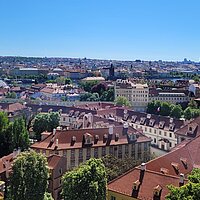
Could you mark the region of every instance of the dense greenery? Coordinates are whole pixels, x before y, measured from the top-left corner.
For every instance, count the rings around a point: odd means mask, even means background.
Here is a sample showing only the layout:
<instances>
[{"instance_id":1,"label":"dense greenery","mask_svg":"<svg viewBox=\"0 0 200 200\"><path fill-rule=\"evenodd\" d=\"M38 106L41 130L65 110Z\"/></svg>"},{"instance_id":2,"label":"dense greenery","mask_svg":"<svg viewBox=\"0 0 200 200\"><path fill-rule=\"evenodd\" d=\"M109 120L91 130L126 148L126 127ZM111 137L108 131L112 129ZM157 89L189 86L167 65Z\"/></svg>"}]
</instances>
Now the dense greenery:
<instances>
[{"instance_id":1,"label":"dense greenery","mask_svg":"<svg viewBox=\"0 0 200 200\"><path fill-rule=\"evenodd\" d=\"M91 159L86 162L86 163L81 165L77 168L71 171L66 173L63 177L62 182L63 180L63 188L62 192L63 198L65 200L73 200L71 199L81 200L85 199L90 200L105 200L106 198L106 189L107 183L105 167L101 159L97 159L91 158Z\"/></svg>"},{"instance_id":2,"label":"dense greenery","mask_svg":"<svg viewBox=\"0 0 200 200\"><path fill-rule=\"evenodd\" d=\"M49 200L51 199L49 195L44 196L47 188L47 186L49 173L47 163L46 157L33 151L29 151L31 152L24 152L19 155L14 162L13 167L13 172L10 179L10 184L9 193L10 199L15 200L44 200L44 198Z\"/></svg>"},{"instance_id":3,"label":"dense greenery","mask_svg":"<svg viewBox=\"0 0 200 200\"><path fill-rule=\"evenodd\" d=\"M148 104L147 109L147 113L154 114L158 114L164 116L170 116L176 118L180 118L182 116L183 112L182 107L179 105L169 104L171 103L165 102L157 101L153 101L149 103Z\"/></svg>"},{"instance_id":4,"label":"dense greenery","mask_svg":"<svg viewBox=\"0 0 200 200\"><path fill-rule=\"evenodd\" d=\"M115 101L116 105L122 106L126 106L130 107L131 105L127 98L122 96L118 96L120 97L117 97Z\"/></svg>"},{"instance_id":5,"label":"dense greenery","mask_svg":"<svg viewBox=\"0 0 200 200\"><path fill-rule=\"evenodd\" d=\"M81 95L80 98L81 101L114 101L114 88L109 88L107 85L107 84L96 81L87 81L85 82L81 82L80 85L87 93Z\"/></svg>"},{"instance_id":6,"label":"dense greenery","mask_svg":"<svg viewBox=\"0 0 200 200\"><path fill-rule=\"evenodd\" d=\"M126 157L127 158L122 159L116 158L116 157L112 155L108 155L104 157L103 156L102 160L105 166L106 170L106 171L108 182L119 176L125 172L131 169L140 163L136 163L135 159Z\"/></svg>"},{"instance_id":7,"label":"dense greenery","mask_svg":"<svg viewBox=\"0 0 200 200\"><path fill-rule=\"evenodd\" d=\"M56 129L59 125L59 113L57 112L51 112L49 113L40 113L36 115L33 121L33 131L34 131L36 135L36 139L39 140L41 139L41 133L45 131L49 131L52 132L55 127Z\"/></svg>"},{"instance_id":8,"label":"dense greenery","mask_svg":"<svg viewBox=\"0 0 200 200\"><path fill-rule=\"evenodd\" d=\"M29 135L25 125L25 122L23 118L18 118L13 121L15 122L9 122L8 118L6 113L2 112L0 112L0 157L7 155L12 152L15 148L20 148L23 150L28 148L29 146Z\"/></svg>"},{"instance_id":9,"label":"dense greenery","mask_svg":"<svg viewBox=\"0 0 200 200\"><path fill-rule=\"evenodd\" d=\"M17 98L17 96L15 92L9 92L6 94L6 98L13 98L13 99Z\"/></svg>"},{"instance_id":10,"label":"dense greenery","mask_svg":"<svg viewBox=\"0 0 200 200\"><path fill-rule=\"evenodd\" d=\"M200 169L193 169L192 173L188 176L189 182L183 186L179 187L176 187L172 185L168 186L169 190L170 190L170 194L167 195L166 199L169 200L196 200L200 199Z\"/></svg>"}]
</instances>

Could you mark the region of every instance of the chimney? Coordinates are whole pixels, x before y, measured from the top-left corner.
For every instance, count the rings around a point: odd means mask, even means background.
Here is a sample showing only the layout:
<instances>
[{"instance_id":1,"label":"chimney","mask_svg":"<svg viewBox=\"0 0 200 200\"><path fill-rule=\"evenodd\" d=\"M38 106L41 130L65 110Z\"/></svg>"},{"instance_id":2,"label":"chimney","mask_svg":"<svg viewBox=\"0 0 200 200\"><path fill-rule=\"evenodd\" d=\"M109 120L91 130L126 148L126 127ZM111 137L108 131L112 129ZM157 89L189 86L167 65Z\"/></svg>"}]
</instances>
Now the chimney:
<instances>
[{"instance_id":1,"label":"chimney","mask_svg":"<svg viewBox=\"0 0 200 200\"><path fill-rule=\"evenodd\" d=\"M126 123L123 124L123 129L122 133L123 135L127 135L128 131L128 124Z\"/></svg>"},{"instance_id":2,"label":"chimney","mask_svg":"<svg viewBox=\"0 0 200 200\"><path fill-rule=\"evenodd\" d=\"M13 158L16 158L18 153L16 148L15 150L14 148L13 153Z\"/></svg>"},{"instance_id":3,"label":"chimney","mask_svg":"<svg viewBox=\"0 0 200 200\"><path fill-rule=\"evenodd\" d=\"M56 133L56 129L54 127L53 132L53 137Z\"/></svg>"},{"instance_id":4,"label":"chimney","mask_svg":"<svg viewBox=\"0 0 200 200\"><path fill-rule=\"evenodd\" d=\"M56 139L55 146L58 147L58 139Z\"/></svg>"},{"instance_id":5,"label":"chimney","mask_svg":"<svg viewBox=\"0 0 200 200\"><path fill-rule=\"evenodd\" d=\"M109 135L113 135L113 129L114 131L113 126L114 125L110 125L109 128Z\"/></svg>"},{"instance_id":6,"label":"chimney","mask_svg":"<svg viewBox=\"0 0 200 200\"><path fill-rule=\"evenodd\" d=\"M17 152L17 156L21 153L21 149L22 148L18 147Z\"/></svg>"},{"instance_id":7,"label":"chimney","mask_svg":"<svg viewBox=\"0 0 200 200\"><path fill-rule=\"evenodd\" d=\"M146 169L146 163L142 163L141 166L141 171L145 171Z\"/></svg>"},{"instance_id":8,"label":"chimney","mask_svg":"<svg viewBox=\"0 0 200 200\"><path fill-rule=\"evenodd\" d=\"M180 177L179 182L182 186L184 183L184 174L182 173L180 173Z\"/></svg>"}]
</instances>

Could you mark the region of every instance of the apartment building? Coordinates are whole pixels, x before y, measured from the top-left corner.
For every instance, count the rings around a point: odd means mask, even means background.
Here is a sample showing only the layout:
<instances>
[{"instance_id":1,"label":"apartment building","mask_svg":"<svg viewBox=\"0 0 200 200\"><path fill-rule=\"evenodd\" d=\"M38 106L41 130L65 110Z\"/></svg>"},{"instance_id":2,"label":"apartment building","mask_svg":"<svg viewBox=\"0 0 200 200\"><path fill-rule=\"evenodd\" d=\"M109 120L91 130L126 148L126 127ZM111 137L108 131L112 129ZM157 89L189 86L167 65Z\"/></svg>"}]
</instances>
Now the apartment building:
<instances>
[{"instance_id":1,"label":"apartment building","mask_svg":"<svg viewBox=\"0 0 200 200\"><path fill-rule=\"evenodd\" d=\"M128 109L120 108L112 108L107 110L98 111L98 115L99 117L103 117L109 119L111 116L115 116L111 118L118 122L124 123L128 123L128 125L138 130L143 132L144 135L148 137L152 139L151 145L163 150L168 151L172 148L176 146L178 142L177 139L177 135L174 133L185 125L185 123L183 120L175 119L168 117L156 115L133 111Z\"/></svg>"},{"instance_id":2,"label":"apartment building","mask_svg":"<svg viewBox=\"0 0 200 200\"><path fill-rule=\"evenodd\" d=\"M190 172L195 168L199 168L200 164L199 156L200 150L199 146L200 140L200 135L193 140L186 140L175 148L174 150L167 154L143 164L140 166L134 168L130 171L112 181L108 185L108 193L107 200L122 200L149 199L153 199L164 200L166 195L169 193L167 186L172 184L177 187L183 186L188 181L187 177Z\"/></svg>"},{"instance_id":3,"label":"apartment building","mask_svg":"<svg viewBox=\"0 0 200 200\"><path fill-rule=\"evenodd\" d=\"M173 104L180 103L186 103L190 101L190 99L189 92L185 90L179 91L181 90L173 90L165 91L159 88L151 88L149 91L149 102L157 100L162 101L168 102Z\"/></svg>"},{"instance_id":4,"label":"apartment building","mask_svg":"<svg viewBox=\"0 0 200 200\"><path fill-rule=\"evenodd\" d=\"M139 111L145 111L148 103L149 101L149 88L147 84L136 84L128 80L124 80L118 79L115 84L115 99L120 96L126 97L129 101L134 110Z\"/></svg>"}]
</instances>

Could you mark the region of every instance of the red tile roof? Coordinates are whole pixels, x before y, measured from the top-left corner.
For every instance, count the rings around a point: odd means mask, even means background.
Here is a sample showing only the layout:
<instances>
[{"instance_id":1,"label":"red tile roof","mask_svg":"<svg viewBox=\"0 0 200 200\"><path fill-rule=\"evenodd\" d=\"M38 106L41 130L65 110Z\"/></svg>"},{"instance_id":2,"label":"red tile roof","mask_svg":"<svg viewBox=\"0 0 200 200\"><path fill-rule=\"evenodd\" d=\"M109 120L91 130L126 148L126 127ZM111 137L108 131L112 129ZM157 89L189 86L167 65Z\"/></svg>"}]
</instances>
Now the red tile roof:
<instances>
[{"instance_id":1,"label":"red tile roof","mask_svg":"<svg viewBox=\"0 0 200 200\"><path fill-rule=\"evenodd\" d=\"M185 141L181 144L177 146L169 153L146 163L146 169L142 183L139 189L138 199L153 199L153 188L159 185L163 188L161 194L161 199L165 199L165 196L168 192L167 185L172 184L178 187L179 183L179 178L181 173L187 176L191 172L193 168L200 168L200 135L198 137L190 141ZM128 172L120 177L114 180L108 185L108 189L128 196L132 196L132 190L133 182L137 181L140 177L140 169L141 168L137 167L132 170ZM162 173L164 168L166 173Z\"/></svg>"},{"instance_id":2,"label":"red tile roof","mask_svg":"<svg viewBox=\"0 0 200 200\"><path fill-rule=\"evenodd\" d=\"M53 133L46 138L42 141L36 143L31 146L34 149L49 149L54 150L56 146L56 141L58 138L58 145L57 150L62 149L82 148L83 146L83 137L85 133L89 133L93 138L93 140L97 134L99 138L97 143L92 145L93 147L104 146L108 145L108 143L104 141L104 135L109 133L109 129L107 128L90 128L92 129L88 129L68 130L56 130L56 133L53 137ZM110 142L109 141L109 145L113 145L126 144L128 143L127 138L127 136L122 134L123 126L116 126L118 127L114 127L114 130L112 138ZM128 131L129 133L133 133L138 135L137 142L139 142L152 141L141 133L129 126ZM119 134L119 140L115 141L115 133ZM76 141L73 145L72 143L72 137L74 136L76 137Z\"/></svg>"}]
</instances>

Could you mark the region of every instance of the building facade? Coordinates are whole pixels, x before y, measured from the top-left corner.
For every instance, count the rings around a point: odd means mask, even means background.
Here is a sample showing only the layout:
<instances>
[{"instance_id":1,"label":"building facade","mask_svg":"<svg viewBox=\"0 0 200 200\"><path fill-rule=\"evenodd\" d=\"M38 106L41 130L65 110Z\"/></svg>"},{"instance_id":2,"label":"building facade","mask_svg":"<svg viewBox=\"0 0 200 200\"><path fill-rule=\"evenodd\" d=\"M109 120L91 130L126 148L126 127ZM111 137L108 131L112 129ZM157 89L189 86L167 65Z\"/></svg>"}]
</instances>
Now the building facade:
<instances>
[{"instance_id":1,"label":"building facade","mask_svg":"<svg viewBox=\"0 0 200 200\"><path fill-rule=\"evenodd\" d=\"M126 97L131 104L132 107L137 111L145 111L148 103L149 101L149 88L147 84L135 84L132 82L128 80L124 80L118 79L115 84L115 99L120 96Z\"/></svg>"}]
</instances>

